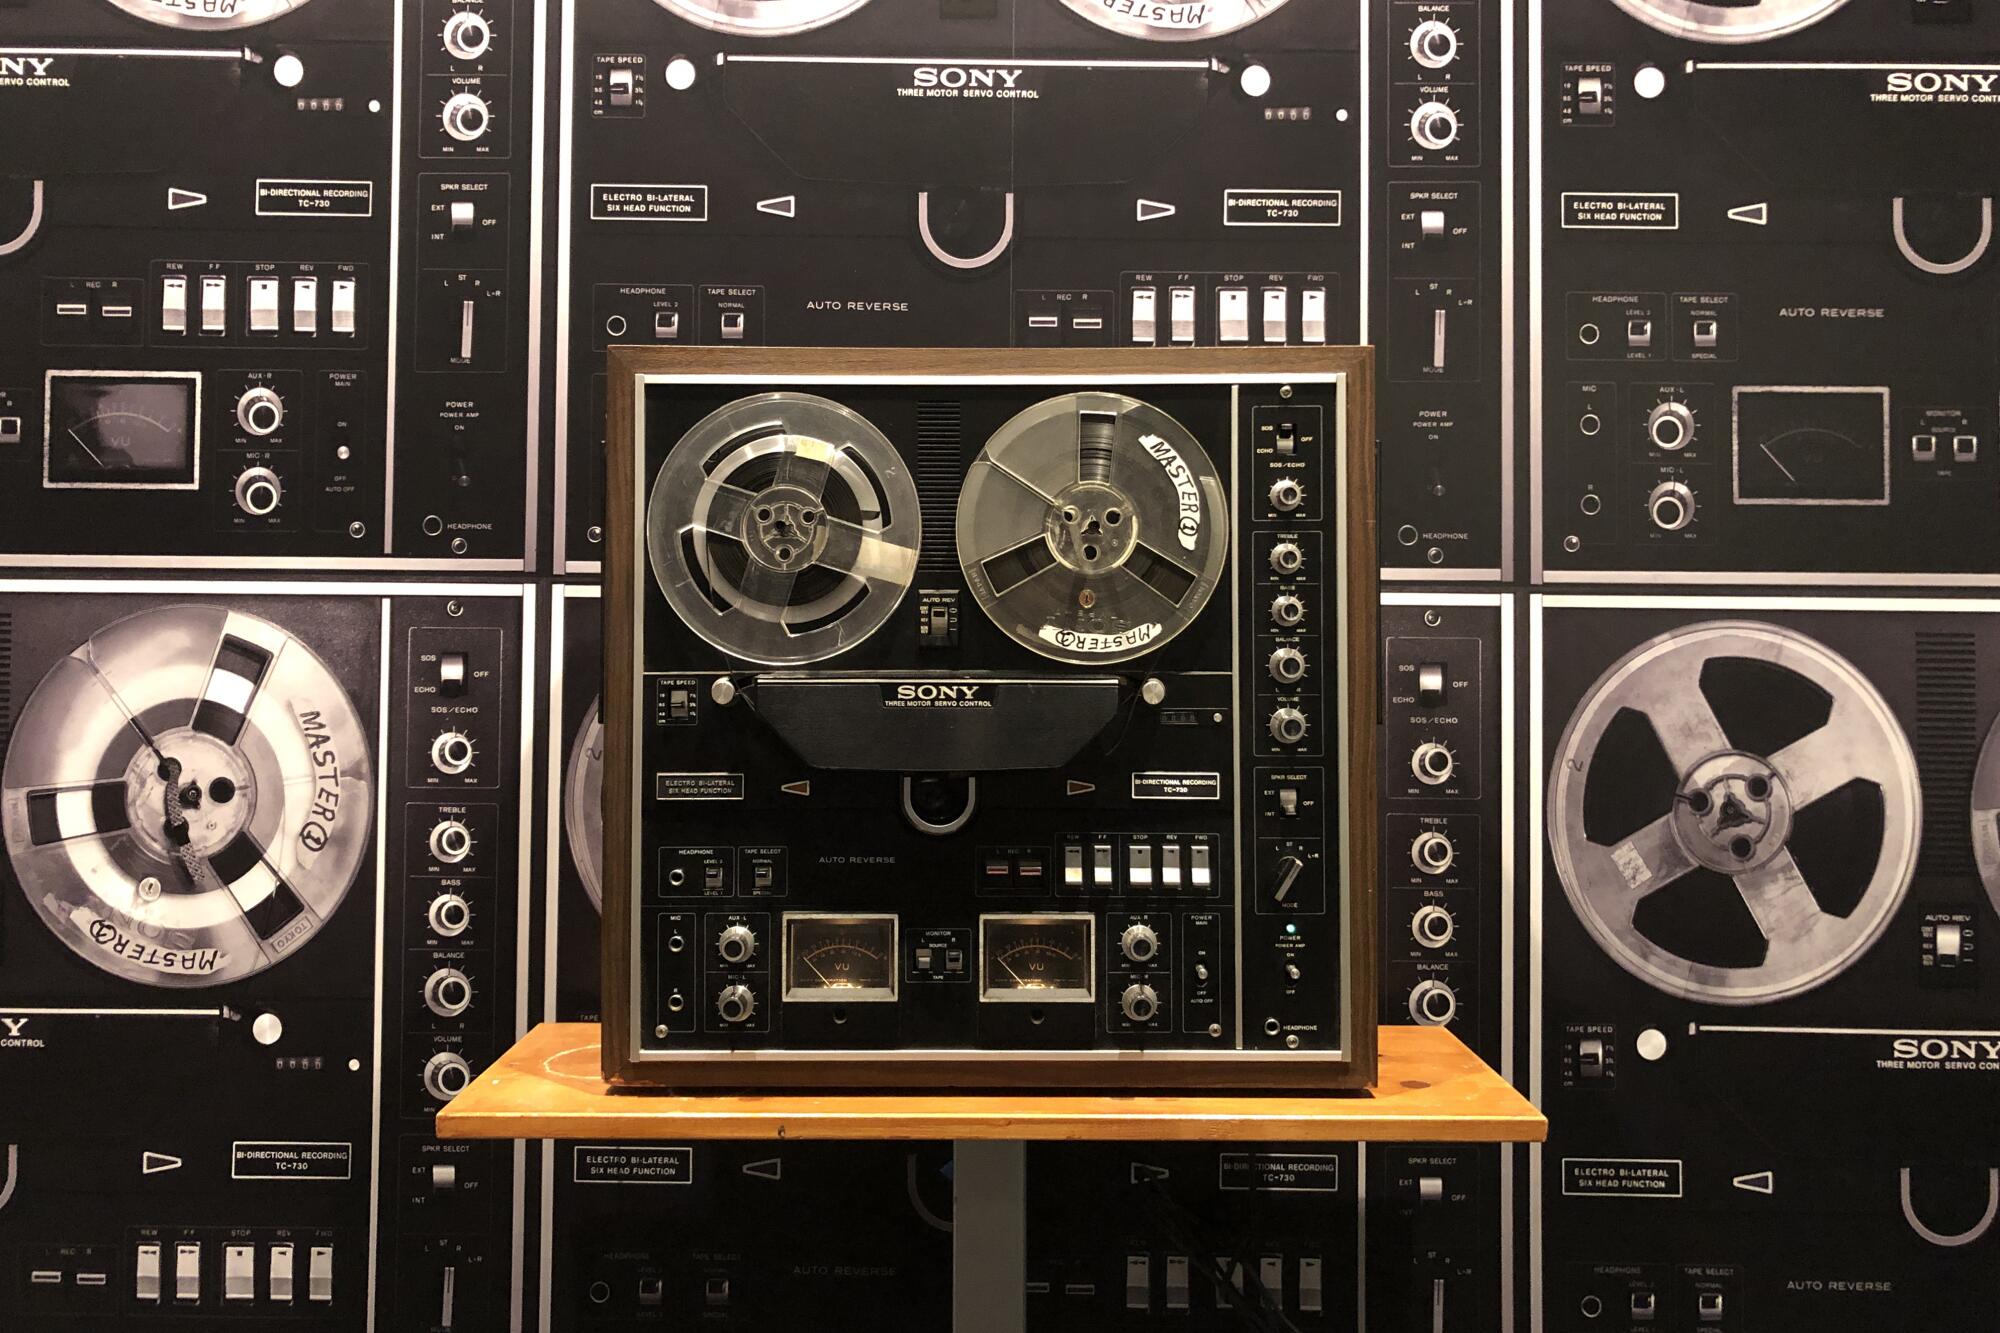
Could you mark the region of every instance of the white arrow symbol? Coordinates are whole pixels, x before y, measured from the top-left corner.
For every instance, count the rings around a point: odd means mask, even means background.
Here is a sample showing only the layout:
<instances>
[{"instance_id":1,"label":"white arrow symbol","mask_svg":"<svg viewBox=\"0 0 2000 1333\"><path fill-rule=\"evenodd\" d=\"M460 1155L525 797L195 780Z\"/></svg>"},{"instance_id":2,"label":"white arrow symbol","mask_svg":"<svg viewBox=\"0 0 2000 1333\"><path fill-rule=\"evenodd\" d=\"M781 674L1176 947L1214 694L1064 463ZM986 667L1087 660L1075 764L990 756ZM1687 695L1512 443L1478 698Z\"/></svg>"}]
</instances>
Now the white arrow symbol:
<instances>
[{"instance_id":1,"label":"white arrow symbol","mask_svg":"<svg viewBox=\"0 0 2000 1333\"><path fill-rule=\"evenodd\" d=\"M1143 198L1139 198L1136 202L1135 216L1137 221L1143 222L1170 217L1176 214L1178 208L1171 204Z\"/></svg>"},{"instance_id":2,"label":"white arrow symbol","mask_svg":"<svg viewBox=\"0 0 2000 1333\"><path fill-rule=\"evenodd\" d=\"M1169 1178L1169 1169L1137 1161L1130 1163L1130 1183L1137 1184L1149 1180Z\"/></svg>"},{"instance_id":3,"label":"white arrow symbol","mask_svg":"<svg viewBox=\"0 0 2000 1333\"><path fill-rule=\"evenodd\" d=\"M172 1155L150 1151L142 1151L142 1174L150 1175L180 1169L183 1165L183 1159Z\"/></svg>"},{"instance_id":4,"label":"white arrow symbol","mask_svg":"<svg viewBox=\"0 0 2000 1333\"><path fill-rule=\"evenodd\" d=\"M1759 226L1768 225L1769 202L1758 203L1730 208L1727 213L1728 219Z\"/></svg>"},{"instance_id":5,"label":"white arrow symbol","mask_svg":"<svg viewBox=\"0 0 2000 1333\"><path fill-rule=\"evenodd\" d=\"M1732 1180L1732 1185L1740 1190L1767 1195L1774 1194L1774 1173L1768 1170L1736 1176Z\"/></svg>"},{"instance_id":6,"label":"white arrow symbol","mask_svg":"<svg viewBox=\"0 0 2000 1333\"><path fill-rule=\"evenodd\" d=\"M795 194L759 200L756 205L757 211L787 218L792 218L796 216L797 202Z\"/></svg>"},{"instance_id":7,"label":"white arrow symbol","mask_svg":"<svg viewBox=\"0 0 2000 1333\"><path fill-rule=\"evenodd\" d=\"M781 1179L782 1163L781 1159L776 1157L743 1164L742 1169L743 1174L755 1177L776 1181Z\"/></svg>"},{"instance_id":8,"label":"white arrow symbol","mask_svg":"<svg viewBox=\"0 0 2000 1333\"><path fill-rule=\"evenodd\" d=\"M178 187L169 186L167 193L167 206L170 212L207 205L209 201L208 195Z\"/></svg>"}]
</instances>

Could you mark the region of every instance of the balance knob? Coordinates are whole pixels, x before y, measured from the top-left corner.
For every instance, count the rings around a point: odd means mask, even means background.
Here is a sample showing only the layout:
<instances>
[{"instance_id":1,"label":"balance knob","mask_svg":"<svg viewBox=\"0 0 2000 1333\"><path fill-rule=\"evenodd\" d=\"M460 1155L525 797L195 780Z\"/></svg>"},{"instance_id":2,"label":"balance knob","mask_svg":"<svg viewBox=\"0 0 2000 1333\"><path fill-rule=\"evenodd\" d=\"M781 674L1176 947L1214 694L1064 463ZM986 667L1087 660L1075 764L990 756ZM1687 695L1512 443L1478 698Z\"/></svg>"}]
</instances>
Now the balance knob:
<instances>
[{"instance_id":1,"label":"balance knob","mask_svg":"<svg viewBox=\"0 0 2000 1333\"><path fill-rule=\"evenodd\" d=\"M740 965L748 962L755 954L757 947L756 935L749 927L739 924L733 924L721 931L717 943L718 953L724 962L733 965Z\"/></svg>"},{"instance_id":2,"label":"balance knob","mask_svg":"<svg viewBox=\"0 0 2000 1333\"><path fill-rule=\"evenodd\" d=\"M717 1003L718 1014L726 1023L737 1024L745 1022L754 1014L756 1006L755 996L749 987L741 984L733 984L724 988L718 996Z\"/></svg>"},{"instance_id":3,"label":"balance knob","mask_svg":"<svg viewBox=\"0 0 2000 1333\"><path fill-rule=\"evenodd\" d=\"M1156 933L1149 925L1135 924L1124 929L1120 938L1120 949L1128 960L1135 963L1146 963L1152 961L1158 953L1159 941Z\"/></svg>"},{"instance_id":4,"label":"balance knob","mask_svg":"<svg viewBox=\"0 0 2000 1333\"><path fill-rule=\"evenodd\" d=\"M1429 874L1441 874L1450 869L1456 852L1446 835L1431 831L1418 834L1411 847L1411 857L1414 864L1419 870Z\"/></svg>"},{"instance_id":5,"label":"balance knob","mask_svg":"<svg viewBox=\"0 0 2000 1333\"><path fill-rule=\"evenodd\" d=\"M472 1001L472 987L469 978L459 969L446 967L432 972L426 981L423 991L424 1002L431 1011L441 1017L451 1018L461 1015L469 1008Z\"/></svg>"},{"instance_id":6,"label":"balance knob","mask_svg":"<svg viewBox=\"0 0 2000 1333\"><path fill-rule=\"evenodd\" d=\"M1127 1019L1140 1023L1150 1022L1158 1013L1159 1003L1157 994L1152 986L1141 984L1134 984L1125 989L1120 999L1121 1010Z\"/></svg>"},{"instance_id":7,"label":"balance knob","mask_svg":"<svg viewBox=\"0 0 2000 1333\"><path fill-rule=\"evenodd\" d=\"M492 36L490 26L483 15L474 11L459 11L452 14L443 28L443 44L449 55L458 60L477 60L490 49Z\"/></svg>"},{"instance_id":8,"label":"balance knob","mask_svg":"<svg viewBox=\"0 0 2000 1333\"><path fill-rule=\"evenodd\" d=\"M1302 741L1307 733L1307 720L1300 710L1289 706L1276 709L1271 715L1268 724L1270 733L1280 744L1295 745Z\"/></svg>"},{"instance_id":9,"label":"balance knob","mask_svg":"<svg viewBox=\"0 0 2000 1333\"><path fill-rule=\"evenodd\" d=\"M1447 148L1455 141L1459 131L1457 114L1447 105L1437 102L1426 102L1418 107L1411 117L1410 132L1416 143L1426 150L1437 151Z\"/></svg>"},{"instance_id":10,"label":"balance knob","mask_svg":"<svg viewBox=\"0 0 2000 1333\"><path fill-rule=\"evenodd\" d=\"M443 127L449 136L461 142L471 142L483 137L490 125L491 115L486 102L476 94L462 92L453 95L445 103L442 112Z\"/></svg>"},{"instance_id":11,"label":"balance knob","mask_svg":"<svg viewBox=\"0 0 2000 1333\"><path fill-rule=\"evenodd\" d=\"M1302 505L1304 497L1303 489L1297 481L1290 478L1284 478L1274 483L1270 488L1269 495L1270 502L1274 508L1282 512L1291 512L1296 510Z\"/></svg>"},{"instance_id":12,"label":"balance knob","mask_svg":"<svg viewBox=\"0 0 2000 1333\"><path fill-rule=\"evenodd\" d=\"M1285 628L1295 627L1303 621L1306 609L1302 600L1293 594L1282 594L1273 600L1270 607L1270 616L1274 623Z\"/></svg>"},{"instance_id":13,"label":"balance knob","mask_svg":"<svg viewBox=\"0 0 2000 1333\"><path fill-rule=\"evenodd\" d=\"M1413 59L1421 66L1428 69L1440 69L1451 63L1457 54L1458 40L1453 29L1442 21L1431 19L1420 22L1411 34L1409 48Z\"/></svg>"},{"instance_id":14,"label":"balance knob","mask_svg":"<svg viewBox=\"0 0 2000 1333\"><path fill-rule=\"evenodd\" d=\"M281 478L268 467L256 466L245 470L237 479L234 489L234 500L240 510L251 517L262 517L271 514L281 503L283 490Z\"/></svg>"},{"instance_id":15,"label":"balance knob","mask_svg":"<svg viewBox=\"0 0 2000 1333\"><path fill-rule=\"evenodd\" d=\"M1268 556L1270 566L1274 572L1284 575L1291 575L1299 572L1303 564L1303 554L1301 549L1295 542L1282 541L1273 545Z\"/></svg>"},{"instance_id":16,"label":"balance knob","mask_svg":"<svg viewBox=\"0 0 2000 1333\"><path fill-rule=\"evenodd\" d=\"M1648 434L1655 446L1666 451L1678 451L1691 442L1695 434L1694 414L1686 404L1676 401L1667 401L1654 406L1648 417Z\"/></svg>"},{"instance_id":17,"label":"balance knob","mask_svg":"<svg viewBox=\"0 0 2000 1333\"><path fill-rule=\"evenodd\" d=\"M1290 647L1282 647L1272 652L1267 662L1269 673L1276 682L1289 685L1297 683L1306 673L1307 659L1300 650Z\"/></svg>"},{"instance_id":18,"label":"balance knob","mask_svg":"<svg viewBox=\"0 0 2000 1333\"><path fill-rule=\"evenodd\" d=\"M237 403L236 414L240 427L248 433L260 437L269 436L279 429L283 423L285 414L283 401L275 391L266 386L255 386L243 393Z\"/></svg>"},{"instance_id":19,"label":"balance knob","mask_svg":"<svg viewBox=\"0 0 2000 1333\"><path fill-rule=\"evenodd\" d=\"M1647 499L1647 511L1654 525L1662 531L1672 532L1684 529L1693 521L1695 510L1694 494L1686 484L1677 481L1662 483L1654 488Z\"/></svg>"},{"instance_id":20,"label":"balance knob","mask_svg":"<svg viewBox=\"0 0 2000 1333\"><path fill-rule=\"evenodd\" d=\"M1456 1012L1456 1000L1454 992L1446 983L1435 980L1425 980L1417 985L1410 993L1408 1008L1413 1020L1421 1025L1442 1026L1450 1022Z\"/></svg>"}]
</instances>

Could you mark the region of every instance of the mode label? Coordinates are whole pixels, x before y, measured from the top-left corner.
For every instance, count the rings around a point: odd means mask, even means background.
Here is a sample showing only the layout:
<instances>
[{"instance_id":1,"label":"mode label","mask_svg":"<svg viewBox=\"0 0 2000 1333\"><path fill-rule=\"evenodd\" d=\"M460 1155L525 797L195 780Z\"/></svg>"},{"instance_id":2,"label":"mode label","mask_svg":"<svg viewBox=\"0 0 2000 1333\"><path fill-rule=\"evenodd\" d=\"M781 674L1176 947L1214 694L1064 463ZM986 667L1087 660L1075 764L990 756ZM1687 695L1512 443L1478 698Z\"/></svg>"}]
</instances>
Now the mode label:
<instances>
[{"instance_id":1,"label":"mode label","mask_svg":"<svg viewBox=\"0 0 2000 1333\"><path fill-rule=\"evenodd\" d=\"M691 801L740 800L744 798L745 778L741 773L693 773L659 772L656 776L655 799L663 801Z\"/></svg>"},{"instance_id":2,"label":"mode label","mask_svg":"<svg viewBox=\"0 0 2000 1333\"><path fill-rule=\"evenodd\" d=\"M1221 777L1218 772L1184 772L1150 771L1133 773L1131 784L1131 797L1140 800L1219 800L1222 794Z\"/></svg>"},{"instance_id":3,"label":"mode label","mask_svg":"<svg viewBox=\"0 0 2000 1333\"><path fill-rule=\"evenodd\" d=\"M1339 1185L1339 1158L1331 1154L1224 1153L1220 1159L1218 1169L1218 1188L1233 1191L1292 1192L1337 1192Z\"/></svg>"},{"instance_id":4,"label":"mode label","mask_svg":"<svg viewBox=\"0 0 2000 1333\"><path fill-rule=\"evenodd\" d=\"M573 1149L573 1181L583 1184L691 1185L693 1180L692 1149L680 1146L578 1145Z\"/></svg>"},{"instance_id":5,"label":"mode label","mask_svg":"<svg viewBox=\"0 0 2000 1333\"><path fill-rule=\"evenodd\" d=\"M625 183L621 184L592 184L591 189L591 216L594 221L704 222L708 220L708 186L700 184L661 184Z\"/></svg>"},{"instance_id":6,"label":"mode label","mask_svg":"<svg viewBox=\"0 0 2000 1333\"><path fill-rule=\"evenodd\" d=\"M1562 1193L1567 1196L1679 1198L1683 1195L1682 1162L1674 1159L1627 1159L1565 1158L1562 1162Z\"/></svg>"},{"instance_id":7,"label":"mode label","mask_svg":"<svg viewBox=\"0 0 2000 1333\"><path fill-rule=\"evenodd\" d=\"M232 1180L310 1180L343 1181L351 1179L353 1162L352 1144L340 1142L235 1141L232 1145Z\"/></svg>"},{"instance_id":8,"label":"mode label","mask_svg":"<svg viewBox=\"0 0 2000 1333\"><path fill-rule=\"evenodd\" d=\"M1565 192L1562 197L1562 227L1568 229L1651 230L1678 230L1680 196L1675 193L1603 192Z\"/></svg>"},{"instance_id":9,"label":"mode label","mask_svg":"<svg viewBox=\"0 0 2000 1333\"><path fill-rule=\"evenodd\" d=\"M1342 190L1258 189L1225 189L1224 194L1224 224L1229 226L1292 227L1339 227L1342 222Z\"/></svg>"},{"instance_id":10,"label":"mode label","mask_svg":"<svg viewBox=\"0 0 2000 1333\"><path fill-rule=\"evenodd\" d=\"M369 181L291 179L258 179L255 183L255 214L266 217L320 217L367 218L373 216L373 183Z\"/></svg>"}]
</instances>

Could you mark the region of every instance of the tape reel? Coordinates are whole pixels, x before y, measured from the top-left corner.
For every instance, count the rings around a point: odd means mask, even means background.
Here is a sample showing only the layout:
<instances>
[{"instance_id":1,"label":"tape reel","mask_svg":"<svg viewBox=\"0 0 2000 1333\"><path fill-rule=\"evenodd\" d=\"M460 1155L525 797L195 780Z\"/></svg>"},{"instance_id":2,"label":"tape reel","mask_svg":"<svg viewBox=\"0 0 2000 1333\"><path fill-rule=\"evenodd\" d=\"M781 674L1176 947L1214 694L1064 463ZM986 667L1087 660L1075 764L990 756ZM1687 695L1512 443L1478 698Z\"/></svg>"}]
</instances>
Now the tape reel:
<instances>
[{"instance_id":1,"label":"tape reel","mask_svg":"<svg viewBox=\"0 0 2000 1333\"><path fill-rule=\"evenodd\" d=\"M833 23L864 7L869 0L656 0L660 5L680 17L703 28L739 36L768 37L806 32Z\"/></svg>"},{"instance_id":2,"label":"tape reel","mask_svg":"<svg viewBox=\"0 0 2000 1333\"><path fill-rule=\"evenodd\" d=\"M600 699L593 700L584 725L580 727L570 749L564 777L564 831L568 849L593 907L602 912L603 818L602 793L604 734Z\"/></svg>"},{"instance_id":3,"label":"tape reel","mask_svg":"<svg viewBox=\"0 0 2000 1333\"><path fill-rule=\"evenodd\" d=\"M1974 776L1971 799L1972 843L1979 874L1996 912L2000 912L2000 718L1996 718L1983 743Z\"/></svg>"},{"instance_id":4,"label":"tape reel","mask_svg":"<svg viewBox=\"0 0 2000 1333\"><path fill-rule=\"evenodd\" d=\"M272 623L242 612L190 605L143 611L101 629L47 673L21 711L0 777L0 823L13 869L35 910L69 948L103 970L153 987L202 987L254 976L295 952L328 921L354 883L371 847L370 746L352 701L327 666L306 646Z\"/></svg>"},{"instance_id":5,"label":"tape reel","mask_svg":"<svg viewBox=\"0 0 2000 1333\"><path fill-rule=\"evenodd\" d=\"M729 403L695 425L671 450L652 487L646 519L647 550L654 578L676 615L707 642L733 657L768 665L796 665L831 657L862 641L889 618L913 579L922 538L917 492L894 446L862 416L825 398L796 393L767 393Z\"/></svg>"},{"instance_id":6,"label":"tape reel","mask_svg":"<svg viewBox=\"0 0 2000 1333\"><path fill-rule=\"evenodd\" d=\"M1922 802L1913 753L1891 711L1872 685L1848 662L1805 635L1767 623L1707 622L1657 637L1630 652L1597 681L1573 714L1555 752L1547 809L1550 849L1569 901L1594 939L1627 971L1669 995L1716 1004L1753 1006L1804 993L1842 973L1882 935L1907 892L1918 854Z\"/></svg>"},{"instance_id":7,"label":"tape reel","mask_svg":"<svg viewBox=\"0 0 2000 1333\"><path fill-rule=\"evenodd\" d=\"M1121 35L1151 41L1191 41L1220 36L1251 26L1282 6L1286 0L1205 0L1199 3L1131 4L1126 0L1063 0L1064 6L1098 26Z\"/></svg>"},{"instance_id":8,"label":"tape reel","mask_svg":"<svg viewBox=\"0 0 2000 1333\"><path fill-rule=\"evenodd\" d=\"M1011 638L1043 656L1074 664L1108 664L1133 659L1166 643L1194 621L1222 579L1229 546L1227 507L1220 479L1206 453L1185 427L1151 404L1121 394L1084 391L1047 399L1015 415L989 439L969 470L957 508L957 553L976 604Z\"/></svg>"},{"instance_id":9,"label":"tape reel","mask_svg":"<svg viewBox=\"0 0 2000 1333\"><path fill-rule=\"evenodd\" d=\"M217 31L258 26L304 7L309 0L152 0L107 0L113 7L157 26L204 31Z\"/></svg>"},{"instance_id":10,"label":"tape reel","mask_svg":"<svg viewBox=\"0 0 2000 1333\"><path fill-rule=\"evenodd\" d=\"M1617 7L1646 26L1671 36L1718 45L1750 44L1784 36L1812 26L1842 7L1847 0L1761 0L1752 4L1717 3L1712 0L1613 0Z\"/></svg>"}]
</instances>

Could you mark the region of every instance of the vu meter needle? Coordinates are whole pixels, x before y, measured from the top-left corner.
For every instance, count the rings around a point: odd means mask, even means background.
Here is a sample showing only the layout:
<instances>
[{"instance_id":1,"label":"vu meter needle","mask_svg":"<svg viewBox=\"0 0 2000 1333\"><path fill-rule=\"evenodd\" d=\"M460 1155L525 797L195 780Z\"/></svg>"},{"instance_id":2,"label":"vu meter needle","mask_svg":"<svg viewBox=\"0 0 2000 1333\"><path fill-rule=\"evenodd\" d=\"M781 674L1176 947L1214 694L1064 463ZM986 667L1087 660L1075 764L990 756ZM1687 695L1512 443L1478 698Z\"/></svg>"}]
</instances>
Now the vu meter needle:
<instances>
[{"instance_id":1,"label":"vu meter needle","mask_svg":"<svg viewBox=\"0 0 2000 1333\"><path fill-rule=\"evenodd\" d=\"M73 427L66 427L67 432L99 468L105 467L103 460L77 433Z\"/></svg>"},{"instance_id":2,"label":"vu meter needle","mask_svg":"<svg viewBox=\"0 0 2000 1333\"><path fill-rule=\"evenodd\" d=\"M1790 481L1796 483L1796 478L1770 450L1768 443L1760 443L1759 447L1773 463L1786 477Z\"/></svg>"}]
</instances>

